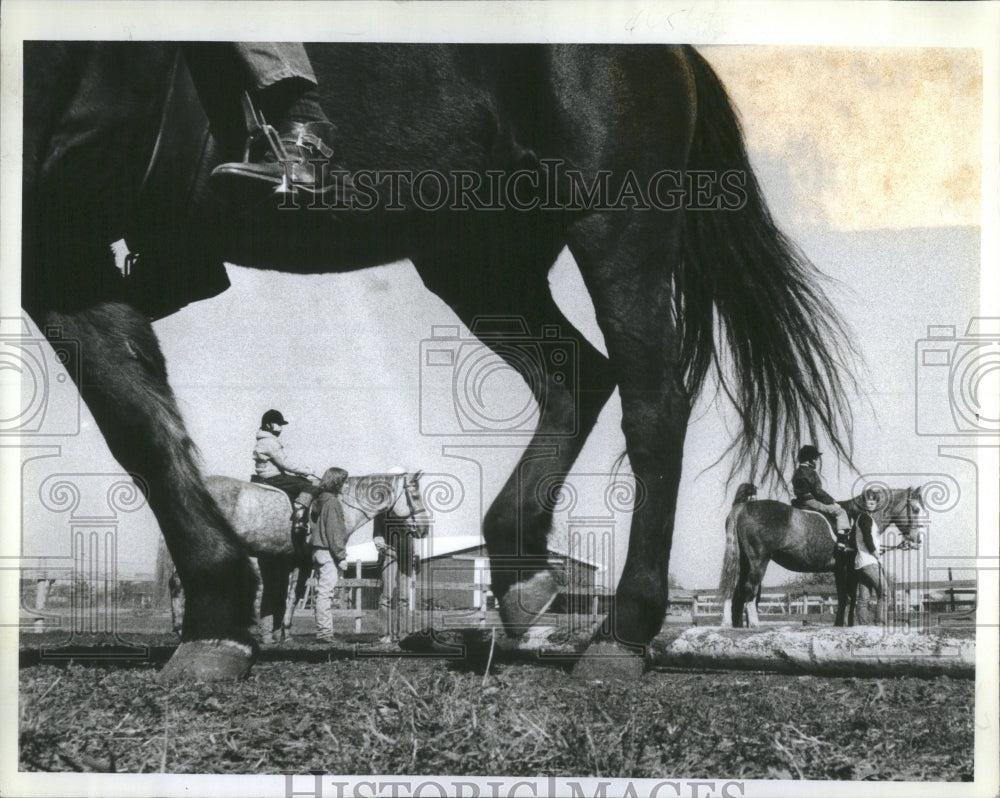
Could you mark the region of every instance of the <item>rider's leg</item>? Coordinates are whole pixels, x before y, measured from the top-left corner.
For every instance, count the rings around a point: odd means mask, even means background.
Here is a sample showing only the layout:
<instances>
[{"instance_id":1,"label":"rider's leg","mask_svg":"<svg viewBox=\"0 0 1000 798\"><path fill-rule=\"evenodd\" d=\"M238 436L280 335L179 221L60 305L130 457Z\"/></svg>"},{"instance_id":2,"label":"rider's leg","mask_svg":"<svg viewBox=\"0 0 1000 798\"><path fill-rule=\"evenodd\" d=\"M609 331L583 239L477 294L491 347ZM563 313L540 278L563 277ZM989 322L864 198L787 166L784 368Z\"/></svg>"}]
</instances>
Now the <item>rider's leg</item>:
<instances>
[{"instance_id":1,"label":"rider's leg","mask_svg":"<svg viewBox=\"0 0 1000 798\"><path fill-rule=\"evenodd\" d=\"M800 504L802 508L816 511L836 519L836 529L841 532L849 532L851 525L845 510L839 505L835 503L828 504L819 500L814 498L803 500Z\"/></svg>"},{"instance_id":2,"label":"rider's leg","mask_svg":"<svg viewBox=\"0 0 1000 798\"><path fill-rule=\"evenodd\" d=\"M234 42L231 46L244 74L253 103L268 123L275 126L285 152L276 153L269 149L255 162L233 162L220 165L212 173L213 184L240 190L255 186L291 191L303 189L311 193L325 193L337 188L338 180L332 179L317 181L313 161L329 161L333 154L334 128L319 103L318 83L304 46L298 42ZM347 189L342 177L338 185Z\"/></svg>"},{"instance_id":3,"label":"rider's leg","mask_svg":"<svg viewBox=\"0 0 1000 798\"><path fill-rule=\"evenodd\" d=\"M301 553L300 546L307 534L308 518L308 508L319 491L318 487L311 484L308 479L288 474L281 474L268 478L252 477L251 482L262 482L278 488L285 492L292 505L292 526L293 544L297 553Z\"/></svg>"}]
</instances>

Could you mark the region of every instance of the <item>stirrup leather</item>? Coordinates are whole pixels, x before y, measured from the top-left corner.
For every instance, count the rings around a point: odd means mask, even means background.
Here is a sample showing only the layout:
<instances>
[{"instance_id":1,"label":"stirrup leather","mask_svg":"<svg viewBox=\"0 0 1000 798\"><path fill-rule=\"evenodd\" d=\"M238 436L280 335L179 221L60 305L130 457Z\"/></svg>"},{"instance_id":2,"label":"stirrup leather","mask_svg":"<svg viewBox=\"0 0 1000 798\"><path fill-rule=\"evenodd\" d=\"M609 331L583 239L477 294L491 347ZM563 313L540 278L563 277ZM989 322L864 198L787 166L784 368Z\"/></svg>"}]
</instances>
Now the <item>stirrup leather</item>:
<instances>
[{"instance_id":1,"label":"stirrup leather","mask_svg":"<svg viewBox=\"0 0 1000 798\"><path fill-rule=\"evenodd\" d=\"M279 162L291 160L276 129L268 123L263 113L254 103L249 93L244 91L241 103L244 115L245 124L248 132L246 140L243 158L243 163L251 163L251 149L261 144L266 144Z\"/></svg>"}]
</instances>

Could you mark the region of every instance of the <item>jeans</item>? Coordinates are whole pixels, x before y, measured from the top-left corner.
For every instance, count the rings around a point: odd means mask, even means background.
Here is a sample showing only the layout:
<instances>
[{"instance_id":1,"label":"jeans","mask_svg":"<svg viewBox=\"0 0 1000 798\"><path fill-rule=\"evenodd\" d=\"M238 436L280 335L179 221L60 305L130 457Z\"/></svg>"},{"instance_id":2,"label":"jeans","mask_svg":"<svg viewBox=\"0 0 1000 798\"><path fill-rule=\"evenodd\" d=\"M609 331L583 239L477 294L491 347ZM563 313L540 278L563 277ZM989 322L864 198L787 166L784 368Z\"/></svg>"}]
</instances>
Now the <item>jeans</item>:
<instances>
[{"instance_id":1,"label":"jeans","mask_svg":"<svg viewBox=\"0 0 1000 798\"><path fill-rule=\"evenodd\" d=\"M333 600L340 574L332 555L328 549L318 548L313 550L312 561L318 572L315 600L315 615L317 627L317 634L327 636L333 635Z\"/></svg>"},{"instance_id":2,"label":"jeans","mask_svg":"<svg viewBox=\"0 0 1000 798\"><path fill-rule=\"evenodd\" d=\"M855 621L856 625L885 625L887 621L884 597L886 590L886 580L882 567L878 565L869 565L856 571L857 587Z\"/></svg>"},{"instance_id":3,"label":"jeans","mask_svg":"<svg viewBox=\"0 0 1000 798\"><path fill-rule=\"evenodd\" d=\"M239 61L245 72L250 86L257 90L261 90L281 81L291 78L299 78L317 86L317 80L302 42L233 42L232 46Z\"/></svg>"}]
</instances>

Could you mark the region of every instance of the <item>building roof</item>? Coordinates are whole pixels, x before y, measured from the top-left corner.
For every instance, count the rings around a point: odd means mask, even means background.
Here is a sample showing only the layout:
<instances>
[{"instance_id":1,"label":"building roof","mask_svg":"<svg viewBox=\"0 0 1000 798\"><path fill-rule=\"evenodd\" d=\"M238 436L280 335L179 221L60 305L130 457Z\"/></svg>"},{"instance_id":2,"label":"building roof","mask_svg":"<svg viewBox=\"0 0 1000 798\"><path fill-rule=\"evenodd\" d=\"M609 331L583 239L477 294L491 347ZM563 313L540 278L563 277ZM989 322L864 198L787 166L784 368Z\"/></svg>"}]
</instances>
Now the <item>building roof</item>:
<instances>
[{"instance_id":1,"label":"building roof","mask_svg":"<svg viewBox=\"0 0 1000 798\"><path fill-rule=\"evenodd\" d=\"M429 560L478 549L486 545L481 535L454 535L440 537L434 536L417 541L417 552L423 561ZM550 547L549 553L556 556L563 557L588 566L600 571L604 571L604 565L597 561L567 553Z\"/></svg>"}]
</instances>

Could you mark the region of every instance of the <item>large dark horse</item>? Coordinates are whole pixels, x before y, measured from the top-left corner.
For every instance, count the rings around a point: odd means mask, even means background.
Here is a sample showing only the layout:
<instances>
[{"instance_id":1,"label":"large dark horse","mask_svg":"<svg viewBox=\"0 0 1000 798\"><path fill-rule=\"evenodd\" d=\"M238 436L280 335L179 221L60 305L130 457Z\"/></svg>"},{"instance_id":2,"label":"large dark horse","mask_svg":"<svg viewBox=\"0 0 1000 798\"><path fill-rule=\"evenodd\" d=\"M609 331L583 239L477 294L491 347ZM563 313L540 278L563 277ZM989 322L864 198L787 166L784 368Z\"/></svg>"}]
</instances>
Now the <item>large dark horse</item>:
<instances>
[{"instance_id":1,"label":"large dark horse","mask_svg":"<svg viewBox=\"0 0 1000 798\"><path fill-rule=\"evenodd\" d=\"M742 626L744 609L747 613L749 627L759 626L756 604L767 565L772 561L791 571L813 573L834 573L838 599L835 626L843 626L854 587L854 556L837 554L834 529L829 520L818 512L799 509L778 501L748 499L754 493L752 485L741 485L726 523L726 547L718 597L723 603L723 626ZM920 487L881 490L878 506L873 516L881 529L894 525L903 533L905 545L915 546L921 543L921 529L926 525L926 512ZM863 494L839 503L853 523L864 508Z\"/></svg>"},{"instance_id":2,"label":"large dark horse","mask_svg":"<svg viewBox=\"0 0 1000 798\"><path fill-rule=\"evenodd\" d=\"M769 473L788 460L790 444L823 434L847 457L846 335L818 284L820 275L774 225L748 161L737 117L718 78L698 52L683 46L310 45L323 107L340 128L337 161L353 170L378 170L384 180L356 175L357 186L373 185L368 210L226 208L204 183L208 166L242 157L245 138L237 86L217 43L26 43L24 60L23 305L56 346L69 338L68 365L116 460L141 479L187 593L187 611L172 671L211 679L245 672L252 658L249 633L254 581L245 548L207 491L149 320L225 288L223 261L294 272L348 271L410 257L426 286L529 382L540 408L532 442L482 521L491 560L492 586L509 632L522 633L553 600L558 581L548 569L547 540L553 511L536 488L545 477L568 473L615 386L620 392L627 456L646 499L634 506L628 553L607 624L597 633L595 663L630 674L642 670L639 655L661 627L667 603L668 568L685 435L692 404L713 366L740 416L741 432L732 446L738 466L759 455ZM552 299L546 274L567 245L591 296L608 353L605 357L571 325ZM543 340L555 328L576 346L571 379L563 367L538 369L525 337ZM123 236L137 257L124 277L108 247ZM480 319L518 317L513 339Z\"/></svg>"}]
</instances>

